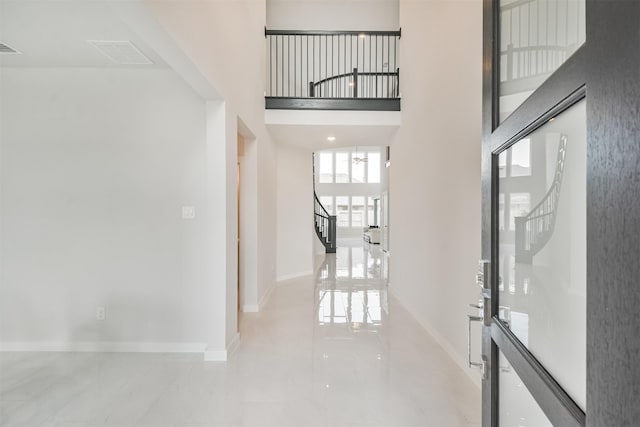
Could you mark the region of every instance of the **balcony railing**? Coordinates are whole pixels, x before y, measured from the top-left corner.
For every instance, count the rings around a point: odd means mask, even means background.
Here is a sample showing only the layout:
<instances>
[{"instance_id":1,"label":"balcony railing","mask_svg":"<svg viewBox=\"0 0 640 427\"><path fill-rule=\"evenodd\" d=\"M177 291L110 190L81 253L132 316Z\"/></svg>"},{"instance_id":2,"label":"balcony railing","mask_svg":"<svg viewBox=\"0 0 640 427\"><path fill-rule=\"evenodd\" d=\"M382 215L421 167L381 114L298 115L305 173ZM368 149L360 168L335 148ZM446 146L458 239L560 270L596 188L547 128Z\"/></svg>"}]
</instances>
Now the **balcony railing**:
<instances>
[{"instance_id":1,"label":"balcony railing","mask_svg":"<svg viewBox=\"0 0 640 427\"><path fill-rule=\"evenodd\" d=\"M265 30L267 50L267 79L265 105L267 109L318 109L341 110L377 110L400 111L399 39L401 31L293 31Z\"/></svg>"},{"instance_id":2,"label":"balcony railing","mask_svg":"<svg viewBox=\"0 0 640 427\"><path fill-rule=\"evenodd\" d=\"M501 29L500 34L501 96L533 90L576 51L584 39L584 6L577 1L514 0L509 2L502 2L500 6L500 17Z\"/></svg>"}]
</instances>

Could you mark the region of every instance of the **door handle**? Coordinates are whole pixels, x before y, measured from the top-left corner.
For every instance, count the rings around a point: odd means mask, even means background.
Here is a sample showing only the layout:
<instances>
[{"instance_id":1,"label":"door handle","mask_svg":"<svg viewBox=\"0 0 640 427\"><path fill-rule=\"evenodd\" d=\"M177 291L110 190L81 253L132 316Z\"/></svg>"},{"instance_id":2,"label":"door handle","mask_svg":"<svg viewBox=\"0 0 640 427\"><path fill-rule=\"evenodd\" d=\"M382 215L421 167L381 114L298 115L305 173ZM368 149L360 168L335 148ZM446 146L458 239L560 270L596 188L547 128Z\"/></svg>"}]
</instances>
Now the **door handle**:
<instances>
[{"instance_id":1,"label":"door handle","mask_svg":"<svg viewBox=\"0 0 640 427\"><path fill-rule=\"evenodd\" d=\"M484 371L484 362L475 362L471 360L471 326L473 322L483 322L484 318L482 316L472 315L467 315L468 319L468 342L467 340L468 348L468 364L469 368L473 367L477 367Z\"/></svg>"}]
</instances>

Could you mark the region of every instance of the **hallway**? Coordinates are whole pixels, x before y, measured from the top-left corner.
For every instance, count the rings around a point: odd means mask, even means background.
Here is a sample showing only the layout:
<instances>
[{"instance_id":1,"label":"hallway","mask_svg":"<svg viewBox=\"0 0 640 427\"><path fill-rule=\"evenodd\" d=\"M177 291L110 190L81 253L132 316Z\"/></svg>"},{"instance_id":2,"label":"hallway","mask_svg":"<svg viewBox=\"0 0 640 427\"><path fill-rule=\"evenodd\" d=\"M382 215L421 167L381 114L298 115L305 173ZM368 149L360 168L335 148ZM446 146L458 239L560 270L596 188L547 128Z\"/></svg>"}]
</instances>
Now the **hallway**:
<instances>
[{"instance_id":1,"label":"hallway","mask_svg":"<svg viewBox=\"0 0 640 427\"><path fill-rule=\"evenodd\" d=\"M203 362L201 354L0 353L0 426L150 426L306 426L480 426L480 391L436 343L387 292L388 261L378 245L363 244L360 238L343 242L336 255L327 255L314 276L279 283L262 313L243 315L241 319L241 345L226 363Z\"/></svg>"}]
</instances>

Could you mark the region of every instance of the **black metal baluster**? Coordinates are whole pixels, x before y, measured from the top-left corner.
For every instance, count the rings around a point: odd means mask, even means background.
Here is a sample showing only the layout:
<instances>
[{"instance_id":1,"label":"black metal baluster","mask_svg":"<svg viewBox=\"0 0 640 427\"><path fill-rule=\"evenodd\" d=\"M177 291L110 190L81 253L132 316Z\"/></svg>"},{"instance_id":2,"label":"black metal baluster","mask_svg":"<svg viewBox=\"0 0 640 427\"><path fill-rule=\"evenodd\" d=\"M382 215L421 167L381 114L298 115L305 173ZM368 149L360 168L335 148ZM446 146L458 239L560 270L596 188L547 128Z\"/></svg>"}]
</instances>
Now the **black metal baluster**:
<instances>
[{"instance_id":1,"label":"black metal baluster","mask_svg":"<svg viewBox=\"0 0 640 427\"><path fill-rule=\"evenodd\" d=\"M270 49L269 54L269 96L273 96L272 85L273 70L272 67L272 58L273 54L272 37L268 35L269 39L269 45Z\"/></svg>"},{"instance_id":2,"label":"black metal baluster","mask_svg":"<svg viewBox=\"0 0 640 427\"><path fill-rule=\"evenodd\" d=\"M344 43L344 54L343 63L344 73L346 76L347 65L346 66L347 58L347 35L345 34L343 39ZM348 77L347 75L344 80L343 89L343 97L347 97L348 93Z\"/></svg>"},{"instance_id":3,"label":"black metal baluster","mask_svg":"<svg viewBox=\"0 0 640 427\"><path fill-rule=\"evenodd\" d=\"M350 51L349 60L349 69L352 70L353 68L353 35L350 35L349 38ZM353 85L353 80L351 80L351 84L350 87L354 86ZM351 93L351 97L353 97L353 93Z\"/></svg>"},{"instance_id":4,"label":"black metal baluster","mask_svg":"<svg viewBox=\"0 0 640 427\"><path fill-rule=\"evenodd\" d=\"M375 97L378 98L378 73L377 75L378 70L377 65L378 67L378 36L377 33L375 37L376 43L376 56L375 67L376 71L375 80Z\"/></svg>"},{"instance_id":5,"label":"black metal baluster","mask_svg":"<svg viewBox=\"0 0 640 427\"><path fill-rule=\"evenodd\" d=\"M324 79L325 79L328 77L328 36L325 35L325 74ZM325 86L326 82L327 81L325 80L325 83L322 84L322 86Z\"/></svg>"},{"instance_id":6,"label":"black metal baluster","mask_svg":"<svg viewBox=\"0 0 640 427\"><path fill-rule=\"evenodd\" d=\"M334 39L333 34L331 34L331 74L332 78L334 76L336 71L335 67L334 62L336 56L335 47L336 47L335 43L336 43ZM331 96L335 98L336 96L336 83L335 79L331 79Z\"/></svg>"},{"instance_id":7,"label":"black metal baluster","mask_svg":"<svg viewBox=\"0 0 640 427\"><path fill-rule=\"evenodd\" d=\"M353 80L354 84L353 89L353 97L356 98L358 97L358 70L359 69L355 68L353 70Z\"/></svg>"},{"instance_id":8,"label":"black metal baluster","mask_svg":"<svg viewBox=\"0 0 640 427\"><path fill-rule=\"evenodd\" d=\"M338 49L338 55L337 59L338 65L338 73L336 74L340 75L340 34L338 34L338 39L337 43ZM340 83L340 81L338 81L337 88L337 96L340 97L341 97L342 93L341 95L342 86Z\"/></svg>"}]
</instances>

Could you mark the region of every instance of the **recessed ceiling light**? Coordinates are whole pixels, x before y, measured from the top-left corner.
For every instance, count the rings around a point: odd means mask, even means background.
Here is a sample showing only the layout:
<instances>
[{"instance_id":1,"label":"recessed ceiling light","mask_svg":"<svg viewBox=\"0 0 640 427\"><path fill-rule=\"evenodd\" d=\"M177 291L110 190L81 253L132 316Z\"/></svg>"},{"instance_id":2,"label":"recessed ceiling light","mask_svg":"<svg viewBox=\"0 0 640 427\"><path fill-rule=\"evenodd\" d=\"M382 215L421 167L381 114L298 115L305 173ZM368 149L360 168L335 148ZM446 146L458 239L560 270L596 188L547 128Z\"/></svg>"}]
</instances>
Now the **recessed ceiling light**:
<instances>
[{"instance_id":1,"label":"recessed ceiling light","mask_svg":"<svg viewBox=\"0 0 640 427\"><path fill-rule=\"evenodd\" d=\"M336 137L334 136L331 136L327 137L327 140L331 142L335 141L336 139Z\"/></svg>"}]
</instances>

